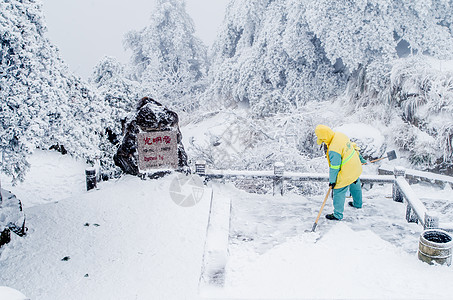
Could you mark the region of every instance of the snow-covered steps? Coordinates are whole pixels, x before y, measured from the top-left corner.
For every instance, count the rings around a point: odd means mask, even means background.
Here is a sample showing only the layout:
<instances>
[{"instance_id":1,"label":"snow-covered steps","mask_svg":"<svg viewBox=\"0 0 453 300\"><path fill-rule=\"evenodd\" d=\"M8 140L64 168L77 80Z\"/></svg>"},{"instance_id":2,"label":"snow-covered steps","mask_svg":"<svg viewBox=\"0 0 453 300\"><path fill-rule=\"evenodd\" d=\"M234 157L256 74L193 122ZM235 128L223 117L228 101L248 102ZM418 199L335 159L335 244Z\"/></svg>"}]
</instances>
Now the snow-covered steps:
<instances>
[{"instance_id":1,"label":"snow-covered steps","mask_svg":"<svg viewBox=\"0 0 453 300\"><path fill-rule=\"evenodd\" d=\"M231 196L230 198L227 193L222 192L223 185L214 183L211 195L211 203L203 258L202 269L200 279L200 294L203 294L206 290L223 286L225 279L224 274L228 256L229 233L230 227Z\"/></svg>"}]
</instances>

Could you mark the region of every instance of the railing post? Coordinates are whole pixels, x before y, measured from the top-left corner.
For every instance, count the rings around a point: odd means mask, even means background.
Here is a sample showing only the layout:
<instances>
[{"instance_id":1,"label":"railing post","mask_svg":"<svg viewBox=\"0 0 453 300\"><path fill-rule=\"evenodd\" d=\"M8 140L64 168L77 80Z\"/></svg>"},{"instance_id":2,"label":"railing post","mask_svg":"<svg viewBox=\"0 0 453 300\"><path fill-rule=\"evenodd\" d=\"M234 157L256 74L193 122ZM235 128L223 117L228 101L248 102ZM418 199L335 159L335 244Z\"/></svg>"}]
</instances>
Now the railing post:
<instances>
[{"instance_id":1,"label":"railing post","mask_svg":"<svg viewBox=\"0 0 453 300\"><path fill-rule=\"evenodd\" d=\"M410 204L407 201L406 212L406 221L409 223L418 223L418 218L416 214L414 212Z\"/></svg>"},{"instance_id":2,"label":"railing post","mask_svg":"<svg viewBox=\"0 0 453 300\"><path fill-rule=\"evenodd\" d=\"M284 171L284 163L280 162L276 162L274 165L274 171L273 190L273 195L279 194L283 196L284 192L283 180L282 178Z\"/></svg>"},{"instance_id":3,"label":"railing post","mask_svg":"<svg viewBox=\"0 0 453 300\"><path fill-rule=\"evenodd\" d=\"M96 155L94 159L94 166L96 173L96 180L97 182L101 182L102 176L101 172L100 155Z\"/></svg>"},{"instance_id":4,"label":"railing post","mask_svg":"<svg viewBox=\"0 0 453 300\"><path fill-rule=\"evenodd\" d=\"M85 170L86 176L86 183L87 191L97 187L96 180L96 172L95 168L91 167Z\"/></svg>"},{"instance_id":5,"label":"railing post","mask_svg":"<svg viewBox=\"0 0 453 300\"><path fill-rule=\"evenodd\" d=\"M200 176L205 176L206 174L206 162L204 161L197 161L195 164L195 173Z\"/></svg>"},{"instance_id":6,"label":"railing post","mask_svg":"<svg viewBox=\"0 0 453 300\"><path fill-rule=\"evenodd\" d=\"M403 195L399 189L395 181L393 184L392 191L392 196L394 201L403 203ZM405 168L401 167L395 167L394 170L394 174L395 178L398 177L402 176L403 178L405 175Z\"/></svg>"},{"instance_id":7,"label":"railing post","mask_svg":"<svg viewBox=\"0 0 453 300\"><path fill-rule=\"evenodd\" d=\"M425 218L424 229L439 228L439 216L434 212L426 212L425 214Z\"/></svg>"}]
</instances>

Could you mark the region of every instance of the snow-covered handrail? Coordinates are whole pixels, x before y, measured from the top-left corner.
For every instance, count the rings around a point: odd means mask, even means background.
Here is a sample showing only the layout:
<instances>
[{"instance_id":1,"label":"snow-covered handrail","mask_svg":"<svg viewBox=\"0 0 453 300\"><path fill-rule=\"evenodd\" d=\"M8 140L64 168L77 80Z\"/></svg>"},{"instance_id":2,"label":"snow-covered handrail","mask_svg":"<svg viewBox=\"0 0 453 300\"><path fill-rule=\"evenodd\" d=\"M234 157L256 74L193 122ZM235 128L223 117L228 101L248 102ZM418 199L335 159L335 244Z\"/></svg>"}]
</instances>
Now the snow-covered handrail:
<instances>
[{"instance_id":1,"label":"snow-covered handrail","mask_svg":"<svg viewBox=\"0 0 453 300\"><path fill-rule=\"evenodd\" d=\"M406 169L405 172L405 177L409 179L415 179L424 181L432 183L440 183L445 184L449 183L453 188L453 177L445 175L437 174L436 174L429 172L422 171L410 169ZM393 167L385 166L381 166L379 169L379 174L383 174L387 175L394 174L394 170Z\"/></svg>"},{"instance_id":2,"label":"snow-covered handrail","mask_svg":"<svg viewBox=\"0 0 453 300\"><path fill-rule=\"evenodd\" d=\"M283 181L286 180L313 181L328 182L329 178L329 174L313 173L291 172L284 172L284 164L280 162L275 163L273 171L266 171L230 170L206 169L206 162L202 161L197 161L195 164L195 170L196 174L212 179L219 179L240 177L257 178L264 178L273 180L273 191L274 195L279 194L283 195L284 191L283 185ZM394 183L395 179L393 175L363 175L359 177L362 183Z\"/></svg>"},{"instance_id":3,"label":"snow-covered handrail","mask_svg":"<svg viewBox=\"0 0 453 300\"><path fill-rule=\"evenodd\" d=\"M229 235L230 213L231 200L227 197L220 197L213 202L213 190L211 190L211 199L208 224L202 265L202 270L199 283L200 288L211 285L222 286L224 282L224 277L225 267L228 255L228 241Z\"/></svg>"},{"instance_id":4,"label":"snow-covered handrail","mask_svg":"<svg viewBox=\"0 0 453 300\"><path fill-rule=\"evenodd\" d=\"M204 174L201 175L211 178L221 178L244 177L255 177L274 179L272 178L278 177L284 180L291 180L314 181L319 181L326 182L330 179L328 174L314 173L292 172L284 172L283 175L277 175L272 171L255 171L233 170L228 170L206 169ZM392 175L360 175L360 180L365 183L393 183L396 178Z\"/></svg>"},{"instance_id":5,"label":"snow-covered handrail","mask_svg":"<svg viewBox=\"0 0 453 300\"><path fill-rule=\"evenodd\" d=\"M393 201L402 202L405 198L407 203L406 218L407 222L418 222L425 228L439 228L439 217L433 212L428 211L425 206L414 192L405 178L407 174L405 168L396 167L394 170L380 169L380 173L391 174L395 175L364 175L360 176L360 180L364 183L393 183ZM243 177L272 179L274 184L274 195L279 194L283 195L283 180L290 180L313 181L328 182L329 178L328 174L293 172L284 172L284 164L280 163L276 163L274 167L274 171L256 171L234 170L226 170L206 169L206 162L196 162L196 173L201 176L214 179ZM450 182L449 176L443 176L435 174L430 174L434 176L428 176L424 173L424 177L432 181L439 181ZM445 230L453 231L453 223L443 223ZM410 176L414 176L414 174L423 175L410 170Z\"/></svg>"},{"instance_id":6,"label":"snow-covered handrail","mask_svg":"<svg viewBox=\"0 0 453 300\"><path fill-rule=\"evenodd\" d=\"M428 211L424 205L412 189L409 184L405 179L405 178L401 176L397 176L395 180L396 180L396 183L404 197L416 214L417 216L418 221L420 222L422 226L425 226L425 217Z\"/></svg>"},{"instance_id":7,"label":"snow-covered handrail","mask_svg":"<svg viewBox=\"0 0 453 300\"><path fill-rule=\"evenodd\" d=\"M406 199L407 204L406 215L406 220L409 222L419 222L425 229L432 228L442 228L439 222L439 218L437 213L427 210L425 206L412 189L408 183L405 178L405 168L399 167L395 167L393 172L395 175L395 181L393 191L393 197L395 201L402 202L403 198ZM447 227L442 229L449 230L453 229Z\"/></svg>"}]
</instances>

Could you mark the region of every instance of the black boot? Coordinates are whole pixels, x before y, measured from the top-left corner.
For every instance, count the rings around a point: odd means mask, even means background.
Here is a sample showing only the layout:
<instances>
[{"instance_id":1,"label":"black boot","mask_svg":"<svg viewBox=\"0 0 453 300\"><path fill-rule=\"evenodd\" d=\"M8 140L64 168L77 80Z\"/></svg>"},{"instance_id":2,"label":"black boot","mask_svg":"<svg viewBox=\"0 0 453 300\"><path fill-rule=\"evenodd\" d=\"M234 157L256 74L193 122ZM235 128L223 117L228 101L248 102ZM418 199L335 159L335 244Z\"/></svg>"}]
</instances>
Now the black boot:
<instances>
[{"instance_id":1,"label":"black boot","mask_svg":"<svg viewBox=\"0 0 453 300\"><path fill-rule=\"evenodd\" d=\"M325 217L330 220L341 220L337 218L336 218L333 213L331 214L327 214Z\"/></svg>"},{"instance_id":2,"label":"black boot","mask_svg":"<svg viewBox=\"0 0 453 300\"><path fill-rule=\"evenodd\" d=\"M350 201L348 202L349 206L359 209L359 208L354 206L353 203L353 201Z\"/></svg>"}]
</instances>

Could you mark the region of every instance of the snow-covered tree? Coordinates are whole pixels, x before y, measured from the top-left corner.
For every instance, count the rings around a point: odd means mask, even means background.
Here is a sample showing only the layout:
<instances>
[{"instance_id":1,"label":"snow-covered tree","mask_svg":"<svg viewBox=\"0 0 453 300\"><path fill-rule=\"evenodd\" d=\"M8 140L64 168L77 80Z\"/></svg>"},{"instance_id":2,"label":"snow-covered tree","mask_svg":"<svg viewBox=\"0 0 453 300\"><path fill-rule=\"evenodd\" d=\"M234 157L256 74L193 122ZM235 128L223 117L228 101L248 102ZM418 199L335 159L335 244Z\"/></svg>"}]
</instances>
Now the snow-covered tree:
<instances>
[{"instance_id":1,"label":"snow-covered tree","mask_svg":"<svg viewBox=\"0 0 453 300\"><path fill-rule=\"evenodd\" d=\"M332 63L340 58L351 73L348 84L347 95L349 104L356 108L376 105L389 112L387 108L393 108L391 114L399 114L404 123L398 124L398 129L390 133L391 137L403 149L409 151L411 162L422 167L431 167L442 162L450 165L453 161L451 154L452 133L451 112L451 90L452 73L436 70L432 66L432 59L444 60L453 59L453 37L451 28L453 1L411 1L407 0L389 1L344 1L322 0L317 2L307 1L305 14L310 28L321 40L327 56Z\"/></svg>"},{"instance_id":2,"label":"snow-covered tree","mask_svg":"<svg viewBox=\"0 0 453 300\"><path fill-rule=\"evenodd\" d=\"M103 172L108 174L113 175L118 171L113 162L113 156L116 152L122 136L128 115L135 111L135 107L139 97L139 87L137 82L127 79L126 76L125 66L120 63L116 58L106 56L95 66L89 82L94 85L99 95L106 102L109 117L104 124L104 130L102 134L100 149L101 151L101 165Z\"/></svg>"},{"instance_id":3,"label":"snow-covered tree","mask_svg":"<svg viewBox=\"0 0 453 300\"><path fill-rule=\"evenodd\" d=\"M322 0L320 1L304 1L305 15L310 30L320 39L327 57L333 63L340 59L353 75L349 83L349 93L354 101L361 105L365 105L371 102L381 103L386 100L383 91L388 89L390 83L389 78L391 67L395 59L413 53L424 53L440 59L453 58L453 38L451 28L453 1L398 0L394 1L387 0L347 1Z\"/></svg>"},{"instance_id":4,"label":"snow-covered tree","mask_svg":"<svg viewBox=\"0 0 453 300\"><path fill-rule=\"evenodd\" d=\"M13 180L22 179L27 168L26 155L36 147L46 149L53 147L64 152L89 159L95 156L99 142L98 136L104 112L102 101L99 101L84 82L70 73L59 55L58 51L45 36L46 29L42 14L42 6L40 0L5 0L0 3L0 93L1 105L0 115L1 132L0 149L3 155L1 171L11 176Z\"/></svg>"},{"instance_id":5,"label":"snow-covered tree","mask_svg":"<svg viewBox=\"0 0 453 300\"><path fill-rule=\"evenodd\" d=\"M287 112L300 107L308 101L317 101L327 99L336 95L338 88L345 85L345 77L326 57L320 40L313 34L304 18L304 7L301 1L267 0L232 0L229 4L224 22L213 50L214 58L210 72L210 85L204 99L213 100L224 105L244 103L250 106L253 111L261 115L266 115L278 112Z\"/></svg>"},{"instance_id":6,"label":"snow-covered tree","mask_svg":"<svg viewBox=\"0 0 453 300\"><path fill-rule=\"evenodd\" d=\"M194 103L196 95L205 89L204 79L207 66L206 48L200 40L194 36L194 25L192 20L186 12L184 0L157 0L155 9L152 13L149 25L139 31L132 31L127 34L125 40L126 47L132 51L132 64L134 68L134 79L138 80L146 91L146 93L167 106L176 106L180 108L190 107Z\"/></svg>"},{"instance_id":7,"label":"snow-covered tree","mask_svg":"<svg viewBox=\"0 0 453 300\"><path fill-rule=\"evenodd\" d=\"M355 116L358 121L365 121L365 115L386 125L399 119L398 128L406 128L391 132L389 138L401 141L400 147L411 152L411 162L430 167L441 161L452 162L452 136L450 92L451 88L451 75L444 72L440 73L421 63L429 56L438 59L453 59L453 32L452 27L453 1L415 0L357 0L347 1L325 0L316 1L306 0L231 0L219 35L213 49L213 59L210 70L210 86L203 97L207 104L235 105L243 102L251 107L253 112L263 116L304 109L309 101L325 100L347 92L341 103L342 110L335 113L349 117L356 112L363 113L363 117ZM403 138L398 135L405 133L412 136ZM413 126L414 130L407 129L406 125ZM426 145L431 145L424 155ZM406 60L407 55L413 58Z\"/></svg>"},{"instance_id":8,"label":"snow-covered tree","mask_svg":"<svg viewBox=\"0 0 453 300\"><path fill-rule=\"evenodd\" d=\"M232 0L229 5L222 29L214 48L214 59L211 70L211 86L205 98L218 102L229 103L246 102L255 110L263 112L288 111L297 107L309 100L323 100L335 95L335 90L343 91L345 75L352 75L349 88L352 95L359 94L368 99L376 99L378 92L388 87L391 64L393 60L408 52L428 53L439 58L447 58L453 56L452 21L452 1L412 1L406 0L390 1L370 0L340 1L332 0L310 1L256 0L252 1ZM361 97L357 95L352 98L356 100Z\"/></svg>"},{"instance_id":9,"label":"snow-covered tree","mask_svg":"<svg viewBox=\"0 0 453 300\"><path fill-rule=\"evenodd\" d=\"M392 105L398 107L405 125L401 125L402 130L395 132L394 136L400 147L410 152L409 158L413 164L431 168L439 164L446 164L453 172L453 70L451 66L445 70L439 68L443 62L426 56L415 56L399 60L392 68L391 79L391 91L388 95Z\"/></svg>"}]
</instances>

